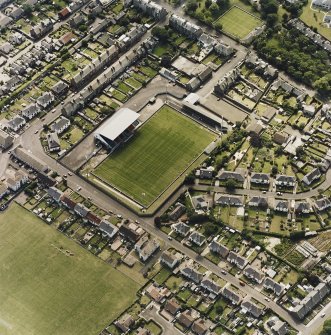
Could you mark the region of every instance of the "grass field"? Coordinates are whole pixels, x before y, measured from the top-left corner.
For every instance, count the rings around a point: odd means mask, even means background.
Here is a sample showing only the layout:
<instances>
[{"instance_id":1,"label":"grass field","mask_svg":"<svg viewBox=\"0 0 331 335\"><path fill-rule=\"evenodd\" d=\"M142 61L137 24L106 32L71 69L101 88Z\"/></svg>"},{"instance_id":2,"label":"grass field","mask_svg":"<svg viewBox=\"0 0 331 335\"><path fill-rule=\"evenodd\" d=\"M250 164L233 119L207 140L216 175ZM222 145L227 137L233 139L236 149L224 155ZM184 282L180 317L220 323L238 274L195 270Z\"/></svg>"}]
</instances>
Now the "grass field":
<instances>
[{"instance_id":1,"label":"grass field","mask_svg":"<svg viewBox=\"0 0 331 335\"><path fill-rule=\"evenodd\" d=\"M224 32L239 38L241 39L245 38L248 34L256 28L256 27L261 26L262 22L259 18L247 13L241 9L237 7L233 7L217 20L217 22L221 23L223 28L222 29Z\"/></svg>"},{"instance_id":2,"label":"grass field","mask_svg":"<svg viewBox=\"0 0 331 335\"><path fill-rule=\"evenodd\" d=\"M139 286L130 279L111 267L47 225L40 221L37 217L14 203L8 210L0 215L0 314L0 335L43 335L47 334L58 335L96 335L134 301ZM66 249L72 252L72 256L65 254Z\"/></svg>"},{"instance_id":3,"label":"grass field","mask_svg":"<svg viewBox=\"0 0 331 335\"><path fill-rule=\"evenodd\" d=\"M139 129L130 142L111 155L95 169L95 174L106 182L114 186L146 207L163 191L170 185L172 181L184 171L191 163L214 139L215 135L185 116L167 106L163 106L158 112Z\"/></svg>"}]
</instances>

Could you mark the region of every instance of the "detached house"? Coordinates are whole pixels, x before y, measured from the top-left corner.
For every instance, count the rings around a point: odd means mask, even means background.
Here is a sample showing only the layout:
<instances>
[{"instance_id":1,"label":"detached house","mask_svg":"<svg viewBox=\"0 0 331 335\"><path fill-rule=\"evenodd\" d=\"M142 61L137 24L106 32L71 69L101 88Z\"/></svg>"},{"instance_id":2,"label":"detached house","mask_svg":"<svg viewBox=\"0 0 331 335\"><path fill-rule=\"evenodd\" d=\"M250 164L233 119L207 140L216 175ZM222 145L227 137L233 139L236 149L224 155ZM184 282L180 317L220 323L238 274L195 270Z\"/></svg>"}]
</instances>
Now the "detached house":
<instances>
[{"instance_id":1,"label":"detached house","mask_svg":"<svg viewBox=\"0 0 331 335\"><path fill-rule=\"evenodd\" d=\"M176 203L175 207L171 212L169 215L169 218L174 221L178 220L185 212L186 211L186 207L182 204L180 203Z\"/></svg>"},{"instance_id":2,"label":"detached house","mask_svg":"<svg viewBox=\"0 0 331 335\"><path fill-rule=\"evenodd\" d=\"M168 300L165 305L164 309L172 315L176 315L177 313L181 308L180 304L178 302L175 298L171 298L173 299Z\"/></svg>"},{"instance_id":3,"label":"detached house","mask_svg":"<svg viewBox=\"0 0 331 335\"><path fill-rule=\"evenodd\" d=\"M8 127L12 130L16 132L17 132L22 128L23 128L26 123L25 119L24 118L20 116L16 116L8 122Z\"/></svg>"},{"instance_id":4,"label":"detached house","mask_svg":"<svg viewBox=\"0 0 331 335\"><path fill-rule=\"evenodd\" d=\"M311 185L314 181L319 179L321 176L321 174L319 168L317 167L310 172L305 175L302 180L306 185Z\"/></svg>"},{"instance_id":5,"label":"detached house","mask_svg":"<svg viewBox=\"0 0 331 335\"><path fill-rule=\"evenodd\" d=\"M190 235L188 239L193 243L200 247L205 243L205 239L204 235L201 234L195 231L196 232L194 232Z\"/></svg>"},{"instance_id":6,"label":"detached house","mask_svg":"<svg viewBox=\"0 0 331 335\"><path fill-rule=\"evenodd\" d=\"M214 281L208 278L203 280L202 279L200 286L201 284L201 287L208 291L208 292L213 294L217 296L220 292L221 290L221 286L215 283Z\"/></svg>"},{"instance_id":7,"label":"detached house","mask_svg":"<svg viewBox=\"0 0 331 335\"><path fill-rule=\"evenodd\" d=\"M61 150L61 146L59 138L57 134L52 132L50 133L48 133L47 136L48 147L50 152L60 151Z\"/></svg>"},{"instance_id":8,"label":"detached house","mask_svg":"<svg viewBox=\"0 0 331 335\"><path fill-rule=\"evenodd\" d=\"M296 178L293 176L281 175L277 175L275 179L275 183L277 186L294 187L296 182Z\"/></svg>"},{"instance_id":9,"label":"detached house","mask_svg":"<svg viewBox=\"0 0 331 335\"><path fill-rule=\"evenodd\" d=\"M223 245L213 240L210 244L209 247L210 251L211 251L220 255L221 257L226 258L229 253L229 249Z\"/></svg>"},{"instance_id":10,"label":"detached house","mask_svg":"<svg viewBox=\"0 0 331 335\"><path fill-rule=\"evenodd\" d=\"M238 207L243 206L242 197L233 196L218 194L220 193L216 193L215 196L215 204L219 205L228 206L236 206Z\"/></svg>"},{"instance_id":11,"label":"detached house","mask_svg":"<svg viewBox=\"0 0 331 335\"><path fill-rule=\"evenodd\" d=\"M178 234L185 237L186 236L187 236L190 230L190 227L184 223L183 222L179 222L177 223L172 225L171 228Z\"/></svg>"},{"instance_id":12,"label":"detached house","mask_svg":"<svg viewBox=\"0 0 331 335\"><path fill-rule=\"evenodd\" d=\"M311 208L308 202L296 202L295 205L295 212L300 215L301 214L309 214L311 212Z\"/></svg>"},{"instance_id":13,"label":"detached house","mask_svg":"<svg viewBox=\"0 0 331 335\"><path fill-rule=\"evenodd\" d=\"M268 185L270 182L270 178L268 174L262 173L253 173L251 177L251 182L257 184L261 184Z\"/></svg>"},{"instance_id":14,"label":"detached house","mask_svg":"<svg viewBox=\"0 0 331 335\"><path fill-rule=\"evenodd\" d=\"M44 94L37 99L37 104L41 107L45 109L51 105L54 100L54 95L50 92L45 92Z\"/></svg>"},{"instance_id":15,"label":"detached house","mask_svg":"<svg viewBox=\"0 0 331 335\"><path fill-rule=\"evenodd\" d=\"M63 133L66 129L70 127L70 120L63 116L62 116L56 120L50 127L52 131L58 134L59 134Z\"/></svg>"},{"instance_id":16,"label":"detached house","mask_svg":"<svg viewBox=\"0 0 331 335\"><path fill-rule=\"evenodd\" d=\"M146 262L160 247L159 243L155 240L153 238L153 240L141 238L135 245L135 250L136 250L138 254L140 259L144 262Z\"/></svg>"},{"instance_id":17,"label":"detached house","mask_svg":"<svg viewBox=\"0 0 331 335\"><path fill-rule=\"evenodd\" d=\"M288 207L289 207L288 205L288 201L282 200L276 200L275 205L275 209L274 207L275 211L277 211L287 213L289 209Z\"/></svg>"},{"instance_id":18,"label":"detached house","mask_svg":"<svg viewBox=\"0 0 331 335\"><path fill-rule=\"evenodd\" d=\"M21 115L27 119L30 120L40 113L40 111L39 107L35 104L30 104L21 111Z\"/></svg>"},{"instance_id":19,"label":"detached house","mask_svg":"<svg viewBox=\"0 0 331 335\"><path fill-rule=\"evenodd\" d=\"M181 267L180 271L183 276L191 280L197 284L199 284L201 281L203 277L203 275L192 267L192 266L188 264L186 266L185 264Z\"/></svg>"},{"instance_id":20,"label":"detached house","mask_svg":"<svg viewBox=\"0 0 331 335\"><path fill-rule=\"evenodd\" d=\"M222 181L226 181L230 179L232 179L238 182L239 183L244 183L245 178L244 177L241 173L229 171L220 171L218 175L217 176L218 179Z\"/></svg>"},{"instance_id":21,"label":"detached house","mask_svg":"<svg viewBox=\"0 0 331 335\"><path fill-rule=\"evenodd\" d=\"M208 331L208 327L206 323L203 319L199 319L195 321L194 321L192 326L191 328L193 332L194 333L198 335L204 335Z\"/></svg>"},{"instance_id":22,"label":"detached house","mask_svg":"<svg viewBox=\"0 0 331 335\"><path fill-rule=\"evenodd\" d=\"M179 260L176 254L172 253L169 251L164 251L161 256L160 258L160 262L163 264L164 264L170 268L171 269L173 269L178 264Z\"/></svg>"},{"instance_id":23,"label":"detached house","mask_svg":"<svg viewBox=\"0 0 331 335\"><path fill-rule=\"evenodd\" d=\"M254 317L256 318L260 318L263 315L264 311L262 307L260 307L256 304L251 301L244 301L241 305L242 308L248 312Z\"/></svg>"},{"instance_id":24,"label":"detached house","mask_svg":"<svg viewBox=\"0 0 331 335\"><path fill-rule=\"evenodd\" d=\"M328 198L324 197L324 198L319 199L315 201L315 208L319 211L323 211L331 207L331 202Z\"/></svg>"},{"instance_id":25,"label":"detached house","mask_svg":"<svg viewBox=\"0 0 331 335\"><path fill-rule=\"evenodd\" d=\"M254 207L267 208L268 206L268 202L267 198L264 197L254 196L249 200L248 204L249 206Z\"/></svg>"},{"instance_id":26,"label":"detached house","mask_svg":"<svg viewBox=\"0 0 331 335\"><path fill-rule=\"evenodd\" d=\"M187 311L182 312L177 319L178 323L187 328L189 328L192 324L194 321L194 317L192 316L192 312L189 310L185 310Z\"/></svg>"},{"instance_id":27,"label":"detached house","mask_svg":"<svg viewBox=\"0 0 331 335\"><path fill-rule=\"evenodd\" d=\"M237 305L241 302L242 299L239 294L238 294L233 290L228 287L224 287L221 293L224 297L232 302L232 304Z\"/></svg>"},{"instance_id":28,"label":"detached house","mask_svg":"<svg viewBox=\"0 0 331 335\"><path fill-rule=\"evenodd\" d=\"M277 296L281 295L284 290L284 286L283 285L278 283L272 279L268 277L267 277L264 282L263 285L266 290L270 290L274 292Z\"/></svg>"},{"instance_id":29,"label":"detached house","mask_svg":"<svg viewBox=\"0 0 331 335\"><path fill-rule=\"evenodd\" d=\"M264 275L262 272L251 266L247 266L244 270L244 275L250 279L253 280L259 284L263 283Z\"/></svg>"},{"instance_id":30,"label":"detached house","mask_svg":"<svg viewBox=\"0 0 331 335\"><path fill-rule=\"evenodd\" d=\"M231 250L227 258L227 259L231 264L235 264L239 269L243 269L247 264L248 263L247 259L239 255L232 251Z\"/></svg>"}]
</instances>

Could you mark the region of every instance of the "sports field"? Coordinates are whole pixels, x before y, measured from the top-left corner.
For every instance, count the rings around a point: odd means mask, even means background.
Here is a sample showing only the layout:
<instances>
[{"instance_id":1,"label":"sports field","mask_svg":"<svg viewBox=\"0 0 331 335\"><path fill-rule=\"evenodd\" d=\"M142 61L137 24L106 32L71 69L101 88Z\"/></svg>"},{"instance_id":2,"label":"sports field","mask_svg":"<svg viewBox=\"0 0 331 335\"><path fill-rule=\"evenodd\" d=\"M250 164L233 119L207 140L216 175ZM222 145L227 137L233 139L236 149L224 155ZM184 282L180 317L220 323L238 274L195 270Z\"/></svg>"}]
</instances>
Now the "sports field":
<instances>
[{"instance_id":1,"label":"sports field","mask_svg":"<svg viewBox=\"0 0 331 335\"><path fill-rule=\"evenodd\" d=\"M192 161L199 156L208 145L215 139L215 135L192 120L167 106L163 106L158 112L141 127L129 142L125 144L122 148L112 154L96 168L94 174L106 182L114 186L146 207L163 191L170 185L172 181L191 165Z\"/></svg>"},{"instance_id":2,"label":"sports field","mask_svg":"<svg viewBox=\"0 0 331 335\"><path fill-rule=\"evenodd\" d=\"M234 6L216 21L222 24L222 29L224 32L239 38L240 39L244 38L252 31L257 27L261 26L262 22L260 19L246 12L239 8Z\"/></svg>"},{"instance_id":3,"label":"sports field","mask_svg":"<svg viewBox=\"0 0 331 335\"><path fill-rule=\"evenodd\" d=\"M96 335L134 301L138 287L136 283L82 248L72 241L44 223L34 215L18 205L14 204L5 212L0 214L0 335L7 335ZM72 252L70 256L66 251Z\"/></svg>"}]
</instances>

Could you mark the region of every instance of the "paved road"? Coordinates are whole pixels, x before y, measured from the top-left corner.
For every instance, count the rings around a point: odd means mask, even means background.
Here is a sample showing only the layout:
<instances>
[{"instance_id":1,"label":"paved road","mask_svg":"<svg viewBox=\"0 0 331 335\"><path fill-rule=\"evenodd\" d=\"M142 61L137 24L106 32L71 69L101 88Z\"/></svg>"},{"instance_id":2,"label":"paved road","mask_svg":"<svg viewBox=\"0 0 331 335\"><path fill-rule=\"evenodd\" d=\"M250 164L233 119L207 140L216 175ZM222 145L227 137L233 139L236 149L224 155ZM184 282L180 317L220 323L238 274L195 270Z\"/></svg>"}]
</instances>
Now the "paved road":
<instances>
[{"instance_id":1,"label":"paved road","mask_svg":"<svg viewBox=\"0 0 331 335\"><path fill-rule=\"evenodd\" d=\"M142 317L148 321L151 320L155 321L155 322L161 326L163 330L162 335L182 335L184 334L180 331L171 323L166 320L161 316L158 314L159 308L156 306L154 304L152 309L145 309L141 314Z\"/></svg>"}]
</instances>

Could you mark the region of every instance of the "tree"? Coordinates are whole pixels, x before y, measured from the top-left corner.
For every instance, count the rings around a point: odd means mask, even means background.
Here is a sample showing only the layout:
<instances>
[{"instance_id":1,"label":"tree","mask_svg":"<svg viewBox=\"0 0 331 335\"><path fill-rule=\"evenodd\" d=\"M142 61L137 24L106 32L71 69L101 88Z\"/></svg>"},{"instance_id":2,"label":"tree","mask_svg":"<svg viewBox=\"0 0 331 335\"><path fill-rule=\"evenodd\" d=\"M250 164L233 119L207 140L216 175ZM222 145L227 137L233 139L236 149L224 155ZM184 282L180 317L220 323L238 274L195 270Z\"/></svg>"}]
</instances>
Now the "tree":
<instances>
[{"instance_id":1,"label":"tree","mask_svg":"<svg viewBox=\"0 0 331 335\"><path fill-rule=\"evenodd\" d=\"M327 74L314 82L314 86L316 90L317 89L319 93L323 95L327 95L331 93L331 74Z\"/></svg>"},{"instance_id":2,"label":"tree","mask_svg":"<svg viewBox=\"0 0 331 335\"><path fill-rule=\"evenodd\" d=\"M228 179L227 181L226 179L225 186L226 190L229 192L233 192L236 188L237 185L235 180L233 179Z\"/></svg>"},{"instance_id":3,"label":"tree","mask_svg":"<svg viewBox=\"0 0 331 335\"><path fill-rule=\"evenodd\" d=\"M168 54L166 54L162 56L161 61L161 66L165 67L167 68L171 66L171 56Z\"/></svg>"},{"instance_id":4,"label":"tree","mask_svg":"<svg viewBox=\"0 0 331 335\"><path fill-rule=\"evenodd\" d=\"M266 22L268 27L273 27L277 22L278 18L277 14L273 13L272 14L268 14L266 17Z\"/></svg>"},{"instance_id":5,"label":"tree","mask_svg":"<svg viewBox=\"0 0 331 335\"><path fill-rule=\"evenodd\" d=\"M212 0L206 0L205 5L206 8L209 8L212 4Z\"/></svg>"},{"instance_id":6,"label":"tree","mask_svg":"<svg viewBox=\"0 0 331 335\"><path fill-rule=\"evenodd\" d=\"M324 322L323 328L321 332L320 331L320 335L331 335L331 320L328 320Z\"/></svg>"},{"instance_id":7,"label":"tree","mask_svg":"<svg viewBox=\"0 0 331 335\"><path fill-rule=\"evenodd\" d=\"M250 142L251 145L256 148L260 148L262 146L262 142L260 137L256 133L252 133L251 135Z\"/></svg>"},{"instance_id":8,"label":"tree","mask_svg":"<svg viewBox=\"0 0 331 335\"><path fill-rule=\"evenodd\" d=\"M24 4L22 7L23 10L25 15L28 17L31 17L32 16L33 10L32 6L28 4Z\"/></svg>"},{"instance_id":9,"label":"tree","mask_svg":"<svg viewBox=\"0 0 331 335\"><path fill-rule=\"evenodd\" d=\"M217 3L213 2L215 3L212 3L209 9L211 14L214 16L216 16L219 12L219 5L218 7Z\"/></svg>"},{"instance_id":10,"label":"tree","mask_svg":"<svg viewBox=\"0 0 331 335\"><path fill-rule=\"evenodd\" d=\"M278 3L274 0L262 0L260 1L261 9L262 13L266 15L271 14L276 14L278 11Z\"/></svg>"},{"instance_id":11,"label":"tree","mask_svg":"<svg viewBox=\"0 0 331 335\"><path fill-rule=\"evenodd\" d=\"M168 30L164 27L154 26L151 31L152 35L158 38L159 38L160 41L167 42L170 36Z\"/></svg>"},{"instance_id":12,"label":"tree","mask_svg":"<svg viewBox=\"0 0 331 335\"><path fill-rule=\"evenodd\" d=\"M278 172L278 167L277 166L273 166L271 172L271 173L274 177Z\"/></svg>"},{"instance_id":13,"label":"tree","mask_svg":"<svg viewBox=\"0 0 331 335\"><path fill-rule=\"evenodd\" d=\"M160 228L161 226L161 218L158 216L157 215L154 219L154 223L155 227Z\"/></svg>"},{"instance_id":14,"label":"tree","mask_svg":"<svg viewBox=\"0 0 331 335\"><path fill-rule=\"evenodd\" d=\"M277 146L277 148L275 150L275 155L277 156L281 156L282 155L284 151L282 146Z\"/></svg>"},{"instance_id":15,"label":"tree","mask_svg":"<svg viewBox=\"0 0 331 335\"><path fill-rule=\"evenodd\" d=\"M193 13L197 10L198 6L198 4L196 0L189 0L186 4L186 8L187 12L193 12Z\"/></svg>"},{"instance_id":16,"label":"tree","mask_svg":"<svg viewBox=\"0 0 331 335\"><path fill-rule=\"evenodd\" d=\"M304 157L305 153L304 147L302 146L300 146L296 148L296 155L299 159L300 158Z\"/></svg>"},{"instance_id":17,"label":"tree","mask_svg":"<svg viewBox=\"0 0 331 335\"><path fill-rule=\"evenodd\" d=\"M209 222L204 225L204 232L207 237L208 237L217 233L218 229L218 227L214 224L210 222Z\"/></svg>"}]
</instances>

